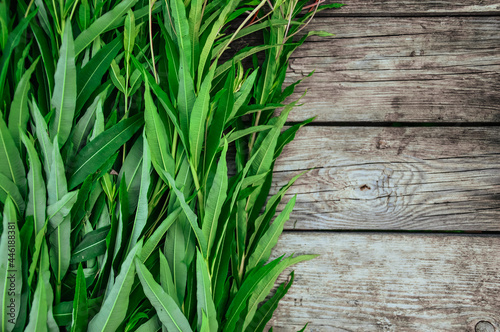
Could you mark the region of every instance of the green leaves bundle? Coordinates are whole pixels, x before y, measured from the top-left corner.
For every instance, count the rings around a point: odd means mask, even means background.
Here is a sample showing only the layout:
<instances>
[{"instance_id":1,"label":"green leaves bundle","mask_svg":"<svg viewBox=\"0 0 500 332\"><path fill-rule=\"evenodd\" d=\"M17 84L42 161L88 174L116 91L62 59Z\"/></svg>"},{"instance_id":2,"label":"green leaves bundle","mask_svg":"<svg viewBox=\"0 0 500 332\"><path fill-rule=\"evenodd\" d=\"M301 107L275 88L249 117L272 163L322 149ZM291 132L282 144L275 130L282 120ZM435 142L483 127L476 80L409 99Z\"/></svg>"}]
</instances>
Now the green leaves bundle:
<instances>
[{"instance_id":1,"label":"green leaves bundle","mask_svg":"<svg viewBox=\"0 0 500 332\"><path fill-rule=\"evenodd\" d=\"M315 256L281 257L268 261L294 205L294 197L276 217L277 207L297 176L270 198L273 164L300 127L312 119L285 129L287 116L297 102L286 103L296 84L283 88L290 55L310 34L328 35L317 31L296 37L319 9L339 7L300 0L174 0L160 1L128 0L37 0L1 1L0 6L0 110L0 198L3 208L0 259L0 296L4 310L0 322L2 331L158 331L262 331L293 282L293 276L268 297L278 277L287 267ZM256 34L255 45L231 50L234 41Z\"/></svg>"}]
</instances>

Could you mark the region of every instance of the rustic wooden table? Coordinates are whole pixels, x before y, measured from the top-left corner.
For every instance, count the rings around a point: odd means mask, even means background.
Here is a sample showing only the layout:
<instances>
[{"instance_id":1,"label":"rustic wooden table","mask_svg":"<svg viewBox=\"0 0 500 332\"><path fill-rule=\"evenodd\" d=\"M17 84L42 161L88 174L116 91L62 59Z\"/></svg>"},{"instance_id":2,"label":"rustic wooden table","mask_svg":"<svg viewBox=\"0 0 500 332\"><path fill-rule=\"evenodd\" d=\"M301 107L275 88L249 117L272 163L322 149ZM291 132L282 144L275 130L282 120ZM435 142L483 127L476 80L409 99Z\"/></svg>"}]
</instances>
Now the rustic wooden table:
<instances>
[{"instance_id":1,"label":"rustic wooden table","mask_svg":"<svg viewBox=\"0 0 500 332\"><path fill-rule=\"evenodd\" d=\"M289 121L297 122L317 114L317 121L300 131L296 140L286 148L276 167L274 185L275 191L302 170L313 168L291 188L288 197L297 194L296 208L273 255L313 253L322 254L317 259L297 265L295 282L270 324L275 331L296 331L309 321L308 331L478 331L499 332L500 326L500 0L383 0L345 0L346 6L339 10L321 13L310 26L309 30L324 30L337 34L333 39L313 38L296 53L290 63L289 82L302 78L315 69L315 75L305 80L294 97L308 89L304 105L293 112Z\"/></svg>"}]
</instances>

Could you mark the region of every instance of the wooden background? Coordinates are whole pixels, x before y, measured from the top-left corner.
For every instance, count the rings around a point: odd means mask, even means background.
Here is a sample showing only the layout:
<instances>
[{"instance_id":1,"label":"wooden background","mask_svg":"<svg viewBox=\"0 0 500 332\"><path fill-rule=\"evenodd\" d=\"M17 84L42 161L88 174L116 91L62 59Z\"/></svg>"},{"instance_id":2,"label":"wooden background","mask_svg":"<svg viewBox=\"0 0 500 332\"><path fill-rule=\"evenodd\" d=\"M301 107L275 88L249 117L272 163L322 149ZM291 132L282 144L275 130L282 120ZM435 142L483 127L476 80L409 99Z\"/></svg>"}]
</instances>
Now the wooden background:
<instances>
[{"instance_id":1,"label":"wooden background","mask_svg":"<svg viewBox=\"0 0 500 332\"><path fill-rule=\"evenodd\" d=\"M316 69L315 75L305 80L295 96L308 89L304 102L289 118L292 123L317 115L316 122L302 129L294 142L285 149L274 174L274 191L300 171L314 167L291 188L288 197L297 194L296 208L274 253L321 254L317 259L295 266L295 282L270 323L274 331L296 331L309 321L308 332L333 331L467 331L500 332L500 0L345 0L346 6L339 10L320 13L310 25L309 30L324 30L336 34L335 39L311 38L294 56L290 63L289 82L299 79Z\"/></svg>"}]
</instances>

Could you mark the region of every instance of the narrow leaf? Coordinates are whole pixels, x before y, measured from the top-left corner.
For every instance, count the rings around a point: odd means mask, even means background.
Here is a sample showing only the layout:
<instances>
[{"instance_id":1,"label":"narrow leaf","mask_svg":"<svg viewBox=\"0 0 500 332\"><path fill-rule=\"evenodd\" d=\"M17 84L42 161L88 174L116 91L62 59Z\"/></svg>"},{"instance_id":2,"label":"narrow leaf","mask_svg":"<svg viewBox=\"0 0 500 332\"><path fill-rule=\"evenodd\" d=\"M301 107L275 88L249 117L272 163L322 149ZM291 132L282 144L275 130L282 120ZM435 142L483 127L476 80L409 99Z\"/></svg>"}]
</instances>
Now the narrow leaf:
<instances>
[{"instance_id":1,"label":"narrow leaf","mask_svg":"<svg viewBox=\"0 0 500 332\"><path fill-rule=\"evenodd\" d=\"M91 24L89 28L85 30L76 38L75 43L75 54L78 55L87 47L99 36L109 28L123 20L123 16L128 10L134 6L137 0L125 0L120 2L111 10L101 16Z\"/></svg>"},{"instance_id":2,"label":"narrow leaf","mask_svg":"<svg viewBox=\"0 0 500 332\"><path fill-rule=\"evenodd\" d=\"M126 317L130 292L134 281L135 273L135 267L134 260L135 256L139 254L142 247L142 240L135 245L121 265L120 272L114 281L114 283L103 304L100 310L89 323L89 331L102 332L107 331L111 332L116 331Z\"/></svg>"},{"instance_id":3,"label":"narrow leaf","mask_svg":"<svg viewBox=\"0 0 500 332\"><path fill-rule=\"evenodd\" d=\"M0 299L2 307L0 319L0 327L2 331L12 331L18 316L20 309L21 294L23 277L22 276L21 245L21 241L17 224L17 218L15 206L10 198L7 198L4 206L3 217L3 230L0 239L0 253L2 253L0 257Z\"/></svg>"},{"instance_id":4,"label":"narrow leaf","mask_svg":"<svg viewBox=\"0 0 500 332\"><path fill-rule=\"evenodd\" d=\"M21 147L20 131L25 132L29 118L28 101L28 92L30 88L30 79L39 59L38 57L26 71L21 78L16 89L9 113L9 118L8 122L10 131L13 139L19 151Z\"/></svg>"},{"instance_id":5,"label":"narrow leaf","mask_svg":"<svg viewBox=\"0 0 500 332\"><path fill-rule=\"evenodd\" d=\"M23 132L21 138L27 150L30 163L30 168L28 174L28 181L29 191L28 204L26 214L27 217L32 216L34 219L34 234L37 234L43 227L45 223L47 196L45 184L42 174L42 168L41 163L38 157L38 154L33 144Z\"/></svg>"},{"instance_id":6,"label":"narrow leaf","mask_svg":"<svg viewBox=\"0 0 500 332\"><path fill-rule=\"evenodd\" d=\"M83 182L88 175L95 172L124 144L130 139L143 124L142 116L139 114L135 116L121 121L117 124L101 134L84 147L75 158L73 162L70 166L70 170L71 176L69 182L69 187L73 188Z\"/></svg>"},{"instance_id":7,"label":"narrow leaf","mask_svg":"<svg viewBox=\"0 0 500 332\"><path fill-rule=\"evenodd\" d=\"M1 115L0 117L0 173L16 184L22 196L25 196L26 190L26 175L23 163L20 156L19 151L16 146L11 134L6 125Z\"/></svg>"},{"instance_id":8,"label":"narrow leaf","mask_svg":"<svg viewBox=\"0 0 500 332\"><path fill-rule=\"evenodd\" d=\"M130 238L128 244L126 252L128 252L137 242L146 224L148 217L148 192L150 184L151 176L150 178L151 164L151 160L149 148L146 139L143 139L143 156L141 176L141 181L138 204L137 210L134 219L133 226Z\"/></svg>"},{"instance_id":9,"label":"narrow leaf","mask_svg":"<svg viewBox=\"0 0 500 332\"><path fill-rule=\"evenodd\" d=\"M71 22L67 20L65 27L62 44L59 53L59 58L56 69L55 76L55 83L54 92L51 101L52 106L55 108L55 116L50 127L50 134L52 138L57 135L60 146L64 144L69 136L73 123L73 119L75 112L77 93L77 88L76 73L74 45Z\"/></svg>"},{"instance_id":10,"label":"narrow leaf","mask_svg":"<svg viewBox=\"0 0 500 332\"><path fill-rule=\"evenodd\" d=\"M72 311L73 320L71 328L71 332L83 332L87 331L88 317L87 289L85 278L82 265L79 264L77 272L76 283L75 296L73 302L73 313Z\"/></svg>"},{"instance_id":11,"label":"narrow leaf","mask_svg":"<svg viewBox=\"0 0 500 332\"><path fill-rule=\"evenodd\" d=\"M169 331L190 332L192 330L188 321L179 308L171 296L169 296L155 280L144 264L137 258L135 262L139 278L143 287L144 292L156 311L161 322L166 326Z\"/></svg>"},{"instance_id":12,"label":"narrow leaf","mask_svg":"<svg viewBox=\"0 0 500 332\"><path fill-rule=\"evenodd\" d=\"M206 200L205 209L205 214L202 226L203 234L207 240L208 252L210 253L211 249L214 244L221 211L227 195L228 179L226 157L228 146L227 141L225 141L224 147L219 161L213 182Z\"/></svg>"},{"instance_id":13,"label":"narrow leaf","mask_svg":"<svg viewBox=\"0 0 500 332\"><path fill-rule=\"evenodd\" d=\"M208 320L209 331L217 331L218 329L217 314L212 296L211 281L209 274L209 269L207 263L200 252L201 251L197 251L196 266L197 294L197 305L198 323L198 327L201 331L203 324L203 317L206 313Z\"/></svg>"}]
</instances>

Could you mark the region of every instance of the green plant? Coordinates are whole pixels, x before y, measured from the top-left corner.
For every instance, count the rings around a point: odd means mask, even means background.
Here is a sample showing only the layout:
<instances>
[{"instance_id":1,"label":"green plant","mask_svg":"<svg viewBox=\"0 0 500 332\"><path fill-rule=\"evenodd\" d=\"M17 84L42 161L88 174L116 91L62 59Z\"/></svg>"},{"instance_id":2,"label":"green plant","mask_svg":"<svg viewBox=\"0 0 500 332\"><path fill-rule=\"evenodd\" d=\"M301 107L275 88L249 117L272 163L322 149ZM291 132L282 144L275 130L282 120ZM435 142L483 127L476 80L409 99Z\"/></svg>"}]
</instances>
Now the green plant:
<instances>
[{"instance_id":1,"label":"green plant","mask_svg":"<svg viewBox=\"0 0 500 332\"><path fill-rule=\"evenodd\" d=\"M285 104L298 82L283 89L290 54L311 34L328 35L322 32L310 32L294 38L307 24L317 10L341 6L310 4L304 0L174 0L162 1L126 0L38 0L9 2L0 0L0 110L0 200L3 204L0 269L1 299L4 310L0 322L2 331L116 331L155 331L165 327L169 331L261 331L294 280L279 286L274 295L266 299L279 275L289 266L315 256L280 257L267 263L294 205L293 197L271 224L279 204L296 177L269 199L274 162L304 122L284 129L287 117L296 102ZM254 46L231 50L234 41L257 33L264 37Z\"/></svg>"}]
</instances>

